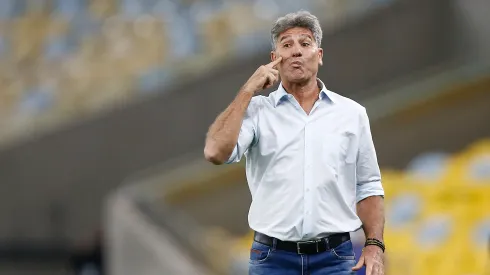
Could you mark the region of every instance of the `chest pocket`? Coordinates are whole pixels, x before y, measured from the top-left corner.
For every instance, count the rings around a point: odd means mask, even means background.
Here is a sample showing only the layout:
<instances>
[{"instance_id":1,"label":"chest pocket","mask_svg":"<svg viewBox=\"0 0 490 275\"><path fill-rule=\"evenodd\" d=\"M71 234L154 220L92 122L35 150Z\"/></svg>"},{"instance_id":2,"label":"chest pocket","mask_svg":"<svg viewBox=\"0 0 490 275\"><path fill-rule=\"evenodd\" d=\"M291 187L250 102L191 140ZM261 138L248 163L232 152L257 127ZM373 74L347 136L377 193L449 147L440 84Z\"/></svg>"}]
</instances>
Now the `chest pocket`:
<instances>
[{"instance_id":1,"label":"chest pocket","mask_svg":"<svg viewBox=\"0 0 490 275\"><path fill-rule=\"evenodd\" d=\"M322 158L325 164L333 168L337 171L339 170L339 166L347 164L351 164L355 163L357 154L357 146L355 140L355 135L349 132L345 132L343 133L336 133L328 134L324 135L322 150Z\"/></svg>"}]
</instances>

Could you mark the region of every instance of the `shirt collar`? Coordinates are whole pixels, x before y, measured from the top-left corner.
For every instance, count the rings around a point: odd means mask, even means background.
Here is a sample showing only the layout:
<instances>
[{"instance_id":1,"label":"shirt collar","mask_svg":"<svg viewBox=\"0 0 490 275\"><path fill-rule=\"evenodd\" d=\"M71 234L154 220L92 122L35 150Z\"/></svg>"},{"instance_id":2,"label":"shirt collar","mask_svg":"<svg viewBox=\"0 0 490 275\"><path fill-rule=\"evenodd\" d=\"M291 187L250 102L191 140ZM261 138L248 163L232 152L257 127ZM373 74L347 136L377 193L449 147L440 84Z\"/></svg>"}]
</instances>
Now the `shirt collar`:
<instances>
[{"instance_id":1,"label":"shirt collar","mask_svg":"<svg viewBox=\"0 0 490 275\"><path fill-rule=\"evenodd\" d=\"M276 107L285 99L291 98L292 96L291 94L287 93L283 86L281 82L278 88L275 92L274 99L275 107ZM334 102L331 92L326 88L324 84L321 80L317 78L317 83L321 86L321 90L319 94L319 99L322 100L326 98L327 98L332 102Z\"/></svg>"}]
</instances>

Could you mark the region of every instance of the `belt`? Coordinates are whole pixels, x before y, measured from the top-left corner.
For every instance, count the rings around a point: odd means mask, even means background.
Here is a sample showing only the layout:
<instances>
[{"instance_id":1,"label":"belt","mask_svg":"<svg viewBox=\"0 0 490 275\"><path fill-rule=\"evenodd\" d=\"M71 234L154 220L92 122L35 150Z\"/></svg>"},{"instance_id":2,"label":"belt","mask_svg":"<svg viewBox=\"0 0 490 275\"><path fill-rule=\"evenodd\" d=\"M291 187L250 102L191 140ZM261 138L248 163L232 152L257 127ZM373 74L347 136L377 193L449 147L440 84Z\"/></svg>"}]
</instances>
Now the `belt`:
<instances>
[{"instance_id":1,"label":"belt","mask_svg":"<svg viewBox=\"0 0 490 275\"><path fill-rule=\"evenodd\" d=\"M283 241L266 235L255 231L254 238L255 241L272 247L275 239L276 243L275 249L282 250L292 252L299 254L314 254L324 252L332 249L338 246L344 242L350 240L350 233L342 233L334 234L324 238L316 240L302 241L295 242L293 241Z\"/></svg>"}]
</instances>

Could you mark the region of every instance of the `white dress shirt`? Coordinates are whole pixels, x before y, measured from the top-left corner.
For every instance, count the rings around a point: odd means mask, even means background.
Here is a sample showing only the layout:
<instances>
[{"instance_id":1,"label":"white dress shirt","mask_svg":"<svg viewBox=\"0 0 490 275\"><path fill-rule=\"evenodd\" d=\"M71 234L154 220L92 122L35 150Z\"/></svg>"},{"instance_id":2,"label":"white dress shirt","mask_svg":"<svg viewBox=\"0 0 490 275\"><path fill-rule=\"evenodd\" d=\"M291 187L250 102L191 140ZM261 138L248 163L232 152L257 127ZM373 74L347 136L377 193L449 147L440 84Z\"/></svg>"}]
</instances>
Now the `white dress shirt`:
<instances>
[{"instance_id":1,"label":"white dress shirt","mask_svg":"<svg viewBox=\"0 0 490 275\"><path fill-rule=\"evenodd\" d=\"M323 83L318 81L322 88L320 94L308 116L294 97L286 92L281 83L278 89L267 96L254 96L249 105L242 124L237 144L227 163L238 162L244 154L246 158L246 175L252 198L248 219L251 229L282 240L294 241L312 239L340 232L351 232L359 229L362 224L356 213L356 203L369 196L378 195L384 196L376 154L372 139L368 117L365 108L354 101L326 89Z\"/></svg>"}]
</instances>

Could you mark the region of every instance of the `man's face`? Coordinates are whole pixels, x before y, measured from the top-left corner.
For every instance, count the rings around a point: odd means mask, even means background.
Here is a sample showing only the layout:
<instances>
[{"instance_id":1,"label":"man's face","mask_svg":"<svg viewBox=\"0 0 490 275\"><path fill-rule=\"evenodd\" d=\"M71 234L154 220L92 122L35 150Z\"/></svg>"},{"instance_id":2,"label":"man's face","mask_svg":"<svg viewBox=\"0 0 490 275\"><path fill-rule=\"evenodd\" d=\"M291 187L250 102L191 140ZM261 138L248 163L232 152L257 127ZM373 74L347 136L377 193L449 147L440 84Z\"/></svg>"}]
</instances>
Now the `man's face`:
<instances>
[{"instance_id":1,"label":"man's face","mask_svg":"<svg viewBox=\"0 0 490 275\"><path fill-rule=\"evenodd\" d=\"M316 77L319 65L322 65L323 50L317 45L310 30L306 28L296 27L289 29L280 34L276 43L276 49L271 52L271 59L274 60L281 55L283 59L278 68L281 78L282 78L291 83L300 83L306 81L312 77Z\"/></svg>"}]
</instances>

